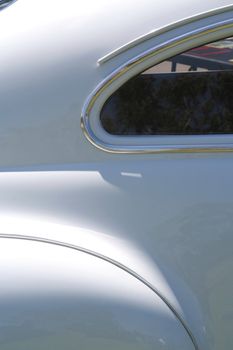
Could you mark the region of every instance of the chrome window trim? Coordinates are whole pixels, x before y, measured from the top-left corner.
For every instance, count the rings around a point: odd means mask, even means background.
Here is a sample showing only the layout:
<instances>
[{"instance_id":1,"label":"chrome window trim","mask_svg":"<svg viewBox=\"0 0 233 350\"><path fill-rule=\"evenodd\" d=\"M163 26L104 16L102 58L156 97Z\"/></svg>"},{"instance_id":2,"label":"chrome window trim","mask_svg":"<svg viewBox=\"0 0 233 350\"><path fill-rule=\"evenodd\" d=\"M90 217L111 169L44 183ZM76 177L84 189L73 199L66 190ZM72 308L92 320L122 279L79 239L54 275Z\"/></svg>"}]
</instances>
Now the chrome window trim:
<instances>
[{"instance_id":1,"label":"chrome window trim","mask_svg":"<svg viewBox=\"0 0 233 350\"><path fill-rule=\"evenodd\" d=\"M107 256L80 246L64 242L41 237L35 236L16 234L8 234L0 233L0 239L5 239L20 240L29 241L48 244L62 247L78 251L92 256L109 263L124 271L132 276L142 283L147 287L161 299L166 305L173 314L177 320L182 326L186 332L190 339L193 345L195 350L199 350L199 347L195 338L192 332L187 324L183 318L175 308L163 294L154 286L144 278L136 272L125 265L116 260L112 259Z\"/></svg>"},{"instance_id":2,"label":"chrome window trim","mask_svg":"<svg viewBox=\"0 0 233 350\"><path fill-rule=\"evenodd\" d=\"M86 137L93 145L99 149L110 153L127 154L173 153L178 153L223 152L233 152L233 143L219 144L210 144L170 145L140 145L140 143L136 145L130 145L112 144L104 142L95 135L90 124L90 114L96 101L101 94L108 89L111 84L124 75L131 69L156 55L179 45L208 34L215 33L221 30L228 29L233 29L233 18L221 21L185 33L153 47L145 51L131 59L114 71L98 85L88 97L84 104L81 114L81 127Z\"/></svg>"},{"instance_id":3,"label":"chrome window trim","mask_svg":"<svg viewBox=\"0 0 233 350\"><path fill-rule=\"evenodd\" d=\"M141 43L151 39L152 38L170 30L178 28L184 25L208 17L220 14L225 12L233 10L233 5L229 5L231 6L226 6L215 9L207 12L201 13L193 17L188 17L181 21L177 21L172 23L168 26L164 28L164 27L153 30L141 36L140 36L116 49L105 55L98 60L98 64L103 64L107 62L113 58L130 49L140 44Z\"/></svg>"},{"instance_id":4,"label":"chrome window trim","mask_svg":"<svg viewBox=\"0 0 233 350\"><path fill-rule=\"evenodd\" d=\"M18 0L0 0L0 10L1 10L11 5L17 1Z\"/></svg>"}]
</instances>

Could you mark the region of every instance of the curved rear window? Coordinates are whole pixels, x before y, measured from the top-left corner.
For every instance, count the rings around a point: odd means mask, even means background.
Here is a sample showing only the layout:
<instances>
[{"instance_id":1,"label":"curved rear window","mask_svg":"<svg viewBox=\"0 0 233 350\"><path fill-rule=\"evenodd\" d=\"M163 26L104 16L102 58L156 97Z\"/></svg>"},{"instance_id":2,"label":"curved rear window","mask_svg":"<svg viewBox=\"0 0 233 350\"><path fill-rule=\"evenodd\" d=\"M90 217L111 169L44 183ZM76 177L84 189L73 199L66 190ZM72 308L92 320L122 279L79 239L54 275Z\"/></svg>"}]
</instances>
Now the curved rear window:
<instances>
[{"instance_id":1,"label":"curved rear window","mask_svg":"<svg viewBox=\"0 0 233 350\"><path fill-rule=\"evenodd\" d=\"M109 133L115 135L189 135L222 134L233 134L233 38L228 38L185 52L155 66L135 77L127 82L108 98L102 109L100 117L103 128Z\"/></svg>"}]
</instances>

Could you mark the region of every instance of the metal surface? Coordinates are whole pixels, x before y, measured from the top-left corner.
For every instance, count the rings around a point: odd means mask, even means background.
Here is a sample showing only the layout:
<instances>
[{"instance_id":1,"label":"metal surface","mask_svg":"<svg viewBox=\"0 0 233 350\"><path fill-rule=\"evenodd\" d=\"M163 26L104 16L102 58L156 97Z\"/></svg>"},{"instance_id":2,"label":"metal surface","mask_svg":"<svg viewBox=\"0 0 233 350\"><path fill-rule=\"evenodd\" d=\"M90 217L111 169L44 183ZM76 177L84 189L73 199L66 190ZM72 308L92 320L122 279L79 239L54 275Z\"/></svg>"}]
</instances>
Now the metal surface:
<instances>
[{"instance_id":1,"label":"metal surface","mask_svg":"<svg viewBox=\"0 0 233 350\"><path fill-rule=\"evenodd\" d=\"M0 10L12 4L18 0L1 0L0 3Z\"/></svg>"},{"instance_id":2,"label":"metal surface","mask_svg":"<svg viewBox=\"0 0 233 350\"><path fill-rule=\"evenodd\" d=\"M195 350L198 350L199 348L196 341L194 336L186 323L182 318L177 311L171 304L157 289L157 288L147 281L141 276L134 271L125 266L119 262L108 257L97 253L93 251L77 246L65 243L66 242L61 242L38 237L18 235L0 234L0 238L4 239L5 238L12 239L25 240L37 242L50 244L65 247L74 250L80 251L89 255L91 255L97 258L105 261L112 264L128 273L135 278L141 282L150 289L165 303L181 324L184 328L191 340L194 346Z\"/></svg>"},{"instance_id":3,"label":"metal surface","mask_svg":"<svg viewBox=\"0 0 233 350\"><path fill-rule=\"evenodd\" d=\"M21 350L44 349L72 350L77 348L86 349L99 349L103 350L125 348L130 348L140 350L167 350L178 349L193 350L194 346L184 328L160 298L150 289L131 275L104 260L76 249L70 249L63 245L51 244L30 240L3 238L0 244L0 304L1 308L0 321L0 345L2 350L15 349Z\"/></svg>"},{"instance_id":4,"label":"metal surface","mask_svg":"<svg viewBox=\"0 0 233 350\"><path fill-rule=\"evenodd\" d=\"M129 152L121 138L105 137L100 125L95 125L102 102L120 85L152 64L178 53L175 43L167 52L164 47L152 54L149 61L142 59L142 64L123 67L125 63L161 43L173 44L170 39L180 36L186 40L186 34L215 22L223 22L232 18L232 10L166 32L170 24L214 10L220 6L232 6L232 0L178 0L171 2L147 0L137 2L130 0L106 0L66 1L48 0L21 0L0 13L1 78L0 99L0 232L10 235L31 236L79 247L118 262L150 284L174 307L194 336L200 350L227 350L233 348L233 282L231 277L233 269L233 183L233 134L193 139L189 136L176 140L171 136L153 139L147 149L141 144L140 155L134 155L135 148L129 139ZM58 349L136 349L134 345L138 344L137 350L166 349L159 333L170 345L169 350L193 350L193 344L180 322L156 294L144 284L123 270L108 262L76 250L44 243L6 238L0 240L0 296L0 349L5 350ZM90 122L98 140L105 141L104 146L113 145L108 152L102 152L87 141L80 126L80 116L85 99L97 86L101 89L103 81L120 67L128 69L96 98L90 112ZM164 28L165 32L133 47L103 64L97 65L98 58L156 28ZM80 287L84 286L82 296L86 300L90 294L95 301L80 313L76 301L81 304L83 299L79 297ZM201 35L194 40L184 42L179 49L188 49L204 40ZM43 313L39 305L35 316L38 299L37 287L43 290L45 303ZM146 335L148 328L153 341L148 347L136 334ZM82 334L74 339L70 333L74 323ZM206 36L212 41L220 39L220 34L215 31ZM232 25L221 32L221 36L233 33ZM119 142L122 149L122 154L114 154ZM62 301L68 302L71 307L62 309ZM47 346L52 330L53 346ZM120 323L110 322L119 314ZM27 284L22 283L26 269ZM113 300L115 294L122 307ZM98 335L91 344L92 334ZM57 314L55 309L61 307L62 311ZM185 149L194 142L193 149ZM6 285L12 293L11 301ZM144 309L148 310L145 323ZM101 298L95 298L99 289ZM75 297L70 301L70 291ZM105 330L111 341L107 342ZM100 326L103 333L97 334ZM126 336L130 326L130 337ZM11 310L15 315L10 319ZM53 283L53 275L58 277ZM52 312L49 316L46 307ZM16 318L17 309L21 311Z\"/></svg>"},{"instance_id":5,"label":"metal surface","mask_svg":"<svg viewBox=\"0 0 233 350\"><path fill-rule=\"evenodd\" d=\"M164 27L152 31L143 35L113 51L100 58L98 61L99 64L103 64L120 54L150 39L163 33L179 27L191 22L192 22L208 17L213 16L222 12L233 10L233 6L227 6L220 8L204 13L187 18L181 21L175 22L164 28Z\"/></svg>"},{"instance_id":6,"label":"metal surface","mask_svg":"<svg viewBox=\"0 0 233 350\"><path fill-rule=\"evenodd\" d=\"M109 76L103 80L89 96L86 101L83 108L81 118L81 126L86 137L93 145L102 150L112 153L127 153L131 154L162 153L199 152L233 152L233 144L225 144L191 145L169 145L165 146L147 145L140 145L140 143L134 146L126 145L117 145L109 144L97 138L94 131L92 129L90 123L90 114L94 104L100 95L109 88L110 85L129 71L132 67L136 66L152 57L154 57L160 53L165 51L182 43L190 41L195 38L198 38L207 34L219 31L228 28L233 28L233 19L230 19L223 21L200 28L196 30L186 33L143 52L141 54L130 60L116 70Z\"/></svg>"}]
</instances>

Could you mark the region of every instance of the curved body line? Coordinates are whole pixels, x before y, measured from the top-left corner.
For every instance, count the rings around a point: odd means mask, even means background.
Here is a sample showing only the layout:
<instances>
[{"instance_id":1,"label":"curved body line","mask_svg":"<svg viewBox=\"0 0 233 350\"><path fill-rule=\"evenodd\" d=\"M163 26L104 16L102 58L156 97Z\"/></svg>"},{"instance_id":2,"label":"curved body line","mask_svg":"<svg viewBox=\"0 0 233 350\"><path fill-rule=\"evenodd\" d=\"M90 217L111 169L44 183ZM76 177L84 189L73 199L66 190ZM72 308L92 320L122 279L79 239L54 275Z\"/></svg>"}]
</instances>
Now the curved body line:
<instances>
[{"instance_id":1,"label":"curved body line","mask_svg":"<svg viewBox=\"0 0 233 350\"><path fill-rule=\"evenodd\" d=\"M193 145L167 145L163 146L153 145L118 145L106 143L98 138L93 131L90 122L90 114L95 103L98 98L112 83L125 74L132 68L136 66L159 53L163 52L178 45L199 37L203 35L213 33L219 30L229 29L233 28L233 18L202 27L179 36L160 44L145 51L127 62L114 71L97 86L87 98L81 113L81 127L87 139L97 148L107 152L121 154L137 154L160 153L181 153L185 152L189 153L214 152L233 152L233 144L209 144L201 145L203 144Z\"/></svg>"},{"instance_id":2,"label":"curved body line","mask_svg":"<svg viewBox=\"0 0 233 350\"><path fill-rule=\"evenodd\" d=\"M131 269L117 261L106 256L98 253L94 251L78 246L64 242L53 240L48 239L40 237L23 235L11 234L0 234L0 238L4 239L8 239L23 240L49 244L63 247L82 252L107 262L115 266L128 273L135 278L141 282L155 293L167 306L181 324L189 336L194 346L195 350L199 350L196 340L194 336L186 323L176 310L171 304L154 286L141 276Z\"/></svg>"},{"instance_id":3,"label":"curved body line","mask_svg":"<svg viewBox=\"0 0 233 350\"><path fill-rule=\"evenodd\" d=\"M187 24L216 15L232 10L233 10L233 6L231 4L230 6L226 6L218 8L214 10L201 13L191 17L188 17L180 21L177 21L172 23L164 28L164 27L153 30L145 34L140 36L116 49L102 57L96 62L99 64L103 64L111 59L132 48L138 45L143 42L147 41L156 36L177 28L183 25Z\"/></svg>"}]
</instances>

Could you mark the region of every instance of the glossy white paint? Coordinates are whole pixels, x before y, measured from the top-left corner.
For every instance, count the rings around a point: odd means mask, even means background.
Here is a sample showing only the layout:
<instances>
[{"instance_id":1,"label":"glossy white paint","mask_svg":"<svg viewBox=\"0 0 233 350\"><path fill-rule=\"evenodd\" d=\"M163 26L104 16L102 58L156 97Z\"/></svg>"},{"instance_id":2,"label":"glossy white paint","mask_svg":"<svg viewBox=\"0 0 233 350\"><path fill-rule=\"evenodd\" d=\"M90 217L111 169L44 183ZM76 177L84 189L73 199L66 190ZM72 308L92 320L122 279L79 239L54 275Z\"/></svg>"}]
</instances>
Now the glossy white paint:
<instances>
[{"instance_id":1,"label":"glossy white paint","mask_svg":"<svg viewBox=\"0 0 233 350\"><path fill-rule=\"evenodd\" d=\"M107 159L105 155L91 147L83 138L83 134L79 126L81 110L86 99L96 86L116 68L138 52L137 48L118 57L113 61L99 67L97 63L99 58L126 43L149 32L186 18L221 7L232 5L230 1L197 1L193 4L180 0L172 3L169 13L165 2L148 0L143 2L127 1L122 3L117 0L111 1L111 7L106 0L97 1L89 0L84 2L73 0L68 0L66 6L62 0L21 0L1 12L0 30L1 34L0 41L1 57L0 74L2 82L0 89L0 107L1 123L5 125L0 132L0 166L29 165L43 163L52 164ZM139 49L147 48L146 44ZM131 15L129 23L129 12Z\"/></svg>"},{"instance_id":2,"label":"glossy white paint","mask_svg":"<svg viewBox=\"0 0 233 350\"><path fill-rule=\"evenodd\" d=\"M108 263L89 255L66 248L40 243L19 240L1 239L0 252L0 281L1 285L0 296L1 313L0 318L0 339L1 349L49 349L53 348L70 350L75 348L90 349L180 349L192 350L193 346L189 338L170 311L153 292L131 276L125 272Z\"/></svg>"},{"instance_id":3,"label":"glossy white paint","mask_svg":"<svg viewBox=\"0 0 233 350\"><path fill-rule=\"evenodd\" d=\"M232 227L233 189L232 185L233 169L232 154L206 154L128 155L108 154L92 146L85 138L80 127L81 110L89 94L113 71L149 46L184 31L184 27L168 32L130 49L102 65L96 64L99 58L146 33L215 9L233 5L231 1L189 1L177 0L169 4L159 1L146 0L142 2L113 0L110 5L106 0L92 1L18 0L15 4L0 12L0 170L0 233L26 235L61 241L94 251L122 264L146 280L171 304L194 336L199 350L226 350L232 347L233 310L232 297L233 244ZM80 322L71 312L71 319L61 318L71 307L67 300L69 292L76 293L74 304L82 302L83 295L90 291L94 306L87 308L91 319L96 319L101 303L95 299L97 288L101 300L111 298L103 310L106 317L101 324L109 333L110 343L98 338L99 348L142 349L190 349L194 348L185 329L159 297L142 282L111 264L66 248L46 246L46 244L8 240L1 238L1 285L12 295L21 315L31 322L31 312L38 314L34 301L39 295L33 287L39 285L43 293L43 305L50 302L48 285L64 307L58 312L60 323L54 323L43 308L35 322L40 322L30 334L36 343L17 339L17 343L10 343L8 335L15 330L1 326L0 330L5 338L4 349L50 347L42 326L42 338L36 336L42 322L47 320L53 332L52 339L62 349L67 347L53 335L69 329L72 322ZM111 312L125 330L135 328L143 335L155 335L153 342L139 343L137 336L121 337L110 321ZM83 324L87 349L93 349L92 337L87 318ZM34 302L27 307L21 301L26 285ZM0 318L8 315L18 325L17 315L5 308ZM218 19L229 18L229 12L221 10ZM121 79L126 79L144 67L140 66ZM56 314L55 305L51 303L49 313ZM94 274L95 280L87 278L85 271ZM73 342L81 341L81 335L74 335ZM122 306L116 314L116 299ZM200 20L208 25L214 18ZM185 25L194 28L199 22ZM20 277L24 279L25 285L18 283ZM8 254L16 254L17 262ZM117 281L124 286L124 295ZM157 340L166 338L165 345ZM55 280L47 284L55 273ZM121 343L113 343L116 336ZM144 320L135 325L136 313L138 321ZM73 271L77 265L78 275ZM68 287L64 293L64 282ZM80 290L85 291L80 298Z\"/></svg>"}]
</instances>

